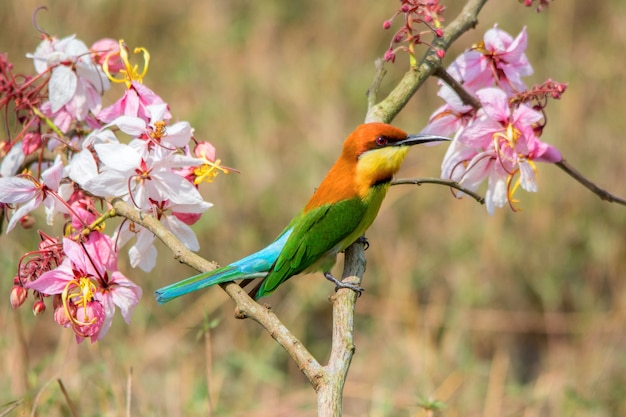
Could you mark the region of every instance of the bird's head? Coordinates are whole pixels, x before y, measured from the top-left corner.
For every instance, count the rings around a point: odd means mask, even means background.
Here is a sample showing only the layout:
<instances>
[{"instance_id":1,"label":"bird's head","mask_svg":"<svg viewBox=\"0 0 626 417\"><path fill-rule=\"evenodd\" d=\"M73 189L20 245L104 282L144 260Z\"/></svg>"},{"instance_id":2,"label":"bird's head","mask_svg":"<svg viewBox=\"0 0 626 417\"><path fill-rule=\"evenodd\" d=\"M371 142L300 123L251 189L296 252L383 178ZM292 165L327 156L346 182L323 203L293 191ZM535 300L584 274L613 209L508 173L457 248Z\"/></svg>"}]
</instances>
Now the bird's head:
<instances>
[{"instance_id":1,"label":"bird's head","mask_svg":"<svg viewBox=\"0 0 626 417\"><path fill-rule=\"evenodd\" d=\"M414 145L431 142L445 141L449 140L448 138L426 134L408 134L399 128L383 123L369 123L358 126L346 140L343 148L342 157L353 161L356 165L357 181L364 186L369 186L386 181L390 181L399 169L408 152L409 147Z\"/></svg>"}]
</instances>

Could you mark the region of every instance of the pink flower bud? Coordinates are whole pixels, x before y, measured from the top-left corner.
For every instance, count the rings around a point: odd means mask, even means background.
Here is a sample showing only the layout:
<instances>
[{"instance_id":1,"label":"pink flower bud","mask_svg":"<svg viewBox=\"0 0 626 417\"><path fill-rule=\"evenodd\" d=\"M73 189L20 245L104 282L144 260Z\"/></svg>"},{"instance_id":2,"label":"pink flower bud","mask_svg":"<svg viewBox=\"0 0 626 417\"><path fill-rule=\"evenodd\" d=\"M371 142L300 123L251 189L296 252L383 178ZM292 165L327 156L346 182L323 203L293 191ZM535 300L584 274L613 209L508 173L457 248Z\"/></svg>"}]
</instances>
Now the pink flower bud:
<instances>
[{"instance_id":1,"label":"pink flower bud","mask_svg":"<svg viewBox=\"0 0 626 417\"><path fill-rule=\"evenodd\" d=\"M445 56L445 50L441 49L437 49L436 52L437 57L441 59Z\"/></svg>"},{"instance_id":2,"label":"pink flower bud","mask_svg":"<svg viewBox=\"0 0 626 417\"><path fill-rule=\"evenodd\" d=\"M391 50L386 51L384 55L384 60L388 62L395 62L395 59L396 55L394 51L390 49Z\"/></svg>"},{"instance_id":3,"label":"pink flower bud","mask_svg":"<svg viewBox=\"0 0 626 417\"><path fill-rule=\"evenodd\" d=\"M439 37L443 37L444 33L442 29L436 29L435 32L436 36Z\"/></svg>"},{"instance_id":4,"label":"pink flower bud","mask_svg":"<svg viewBox=\"0 0 626 417\"><path fill-rule=\"evenodd\" d=\"M22 150L25 155L29 155L34 152L42 145L41 134L37 132L29 132L24 135L22 143Z\"/></svg>"},{"instance_id":5,"label":"pink flower bud","mask_svg":"<svg viewBox=\"0 0 626 417\"><path fill-rule=\"evenodd\" d=\"M391 26L391 22L390 20L386 20L383 24L383 28L384 30L388 30Z\"/></svg>"},{"instance_id":6,"label":"pink flower bud","mask_svg":"<svg viewBox=\"0 0 626 417\"><path fill-rule=\"evenodd\" d=\"M216 150L214 146L209 142L205 141L200 141L194 149L194 153L196 157L200 158L204 158L212 162L216 160Z\"/></svg>"},{"instance_id":7,"label":"pink flower bud","mask_svg":"<svg viewBox=\"0 0 626 417\"><path fill-rule=\"evenodd\" d=\"M54 313L54 319L59 325L64 326L68 325L70 322L70 318L67 314L65 308L62 306L60 306L55 308ZM72 309L75 310L75 307Z\"/></svg>"},{"instance_id":8,"label":"pink flower bud","mask_svg":"<svg viewBox=\"0 0 626 417\"><path fill-rule=\"evenodd\" d=\"M105 38L95 42L90 48L93 53L94 61L101 65L107 60L109 72L116 73L120 70L125 68L120 56L119 51L120 51L119 42L113 39Z\"/></svg>"},{"instance_id":9,"label":"pink flower bud","mask_svg":"<svg viewBox=\"0 0 626 417\"><path fill-rule=\"evenodd\" d=\"M28 214L27 214L19 220L21 226L25 229L30 229L34 226L36 221L34 217Z\"/></svg>"},{"instance_id":10,"label":"pink flower bud","mask_svg":"<svg viewBox=\"0 0 626 417\"><path fill-rule=\"evenodd\" d=\"M45 312L46 307L44 302L42 300L38 300L34 303L33 308L33 313L36 317L44 312Z\"/></svg>"},{"instance_id":11,"label":"pink flower bud","mask_svg":"<svg viewBox=\"0 0 626 417\"><path fill-rule=\"evenodd\" d=\"M406 13L410 10L410 8L408 4L404 4L401 8L401 12Z\"/></svg>"},{"instance_id":12,"label":"pink flower bud","mask_svg":"<svg viewBox=\"0 0 626 417\"><path fill-rule=\"evenodd\" d=\"M13 309L17 309L19 307L23 304L27 297L28 291L23 287L15 284L12 288L10 295L10 302Z\"/></svg>"}]
</instances>

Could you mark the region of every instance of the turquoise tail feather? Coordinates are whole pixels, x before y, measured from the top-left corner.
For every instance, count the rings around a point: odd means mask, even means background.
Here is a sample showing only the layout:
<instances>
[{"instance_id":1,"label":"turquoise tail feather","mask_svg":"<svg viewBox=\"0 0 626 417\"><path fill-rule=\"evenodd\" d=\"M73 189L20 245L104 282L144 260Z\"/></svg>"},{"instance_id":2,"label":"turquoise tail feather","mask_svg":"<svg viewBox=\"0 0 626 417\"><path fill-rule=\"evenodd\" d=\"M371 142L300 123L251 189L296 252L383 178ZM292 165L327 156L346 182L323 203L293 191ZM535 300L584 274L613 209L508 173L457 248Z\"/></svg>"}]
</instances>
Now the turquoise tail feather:
<instances>
[{"instance_id":1,"label":"turquoise tail feather","mask_svg":"<svg viewBox=\"0 0 626 417\"><path fill-rule=\"evenodd\" d=\"M287 230L280 235L278 239L265 248L251 255L224 267L212 271L206 272L193 276L159 289L155 293L156 299L159 304L163 304L173 299L197 290L222 283L243 279L261 278L265 277L278 257L288 237L291 233L291 230Z\"/></svg>"}]
</instances>

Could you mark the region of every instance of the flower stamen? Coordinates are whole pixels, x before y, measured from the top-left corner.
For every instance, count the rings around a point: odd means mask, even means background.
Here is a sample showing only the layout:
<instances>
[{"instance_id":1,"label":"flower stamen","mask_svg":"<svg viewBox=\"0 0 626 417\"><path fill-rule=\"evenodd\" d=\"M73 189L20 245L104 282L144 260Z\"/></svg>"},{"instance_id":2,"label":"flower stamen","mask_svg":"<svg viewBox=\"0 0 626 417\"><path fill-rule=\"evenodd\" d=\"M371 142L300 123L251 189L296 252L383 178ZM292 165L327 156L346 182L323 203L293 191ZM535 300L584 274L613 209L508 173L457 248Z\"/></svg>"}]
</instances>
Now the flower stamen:
<instances>
[{"instance_id":1,"label":"flower stamen","mask_svg":"<svg viewBox=\"0 0 626 417\"><path fill-rule=\"evenodd\" d=\"M103 64L103 71L112 82L116 83L120 83L124 82L129 89L132 84L132 81L137 81L141 83L143 78L146 74L149 66L150 59L150 55L146 48L142 47L138 47L133 50L133 54L142 54L144 63L142 71L140 73L138 64L131 65L129 61L128 48L123 39L120 39L119 44L120 47L119 51L109 53L105 58ZM114 77L109 70L109 59L116 54L119 54L120 58L125 68L119 70L119 72L123 77L119 78Z\"/></svg>"},{"instance_id":2,"label":"flower stamen","mask_svg":"<svg viewBox=\"0 0 626 417\"><path fill-rule=\"evenodd\" d=\"M66 316L74 329L77 330L76 326L88 326L94 324L97 320L96 316L90 319L88 313L88 303L94 299L97 289L94 283L86 276L82 276L78 278L70 281L66 285L61 295L62 303L64 310ZM71 306L75 306L78 308L83 308L83 311L85 319L84 321L79 320L76 315L71 312Z\"/></svg>"}]
</instances>

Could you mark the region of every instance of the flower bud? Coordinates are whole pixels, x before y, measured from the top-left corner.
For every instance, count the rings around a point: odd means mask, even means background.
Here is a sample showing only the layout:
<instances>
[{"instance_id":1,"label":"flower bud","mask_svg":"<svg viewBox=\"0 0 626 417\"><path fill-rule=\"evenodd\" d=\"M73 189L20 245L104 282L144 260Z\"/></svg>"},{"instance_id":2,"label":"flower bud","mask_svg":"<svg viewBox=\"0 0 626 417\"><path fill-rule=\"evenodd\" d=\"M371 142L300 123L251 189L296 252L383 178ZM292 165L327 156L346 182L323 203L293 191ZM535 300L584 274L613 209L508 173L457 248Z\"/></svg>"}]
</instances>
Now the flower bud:
<instances>
[{"instance_id":1,"label":"flower bud","mask_svg":"<svg viewBox=\"0 0 626 417\"><path fill-rule=\"evenodd\" d=\"M196 157L205 159L214 162L216 158L216 150L214 146L209 142L205 141L200 141L194 149L194 153Z\"/></svg>"},{"instance_id":2,"label":"flower bud","mask_svg":"<svg viewBox=\"0 0 626 417\"><path fill-rule=\"evenodd\" d=\"M445 50L441 49L437 49L436 52L437 57L441 59L445 56Z\"/></svg>"},{"instance_id":3,"label":"flower bud","mask_svg":"<svg viewBox=\"0 0 626 417\"><path fill-rule=\"evenodd\" d=\"M37 316L45 312L46 307L44 302L41 300L37 300L33 305L33 313L36 317Z\"/></svg>"},{"instance_id":4,"label":"flower bud","mask_svg":"<svg viewBox=\"0 0 626 417\"><path fill-rule=\"evenodd\" d=\"M384 30L388 30L391 26L391 24L390 20L385 20L383 24L383 28Z\"/></svg>"},{"instance_id":5,"label":"flower bud","mask_svg":"<svg viewBox=\"0 0 626 417\"><path fill-rule=\"evenodd\" d=\"M13 309L17 309L19 307L23 304L27 297L28 291L23 287L15 284L12 288L10 295L10 302Z\"/></svg>"},{"instance_id":6,"label":"flower bud","mask_svg":"<svg viewBox=\"0 0 626 417\"><path fill-rule=\"evenodd\" d=\"M31 229L35 224L35 218L29 214L27 214L19 220L21 226L25 229Z\"/></svg>"},{"instance_id":7,"label":"flower bud","mask_svg":"<svg viewBox=\"0 0 626 417\"><path fill-rule=\"evenodd\" d=\"M395 53L394 51L390 49L391 50L387 50L384 55L384 60L388 62L395 62Z\"/></svg>"},{"instance_id":8,"label":"flower bud","mask_svg":"<svg viewBox=\"0 0 626 417\"><path fill-rule=\"evenodd\" d=\"M54 308L54 319L58 324L62 326L66 326L69 325L70 321L71 321L69 316L64 307L62 305Z\"/></svg>"}]
</instances>

